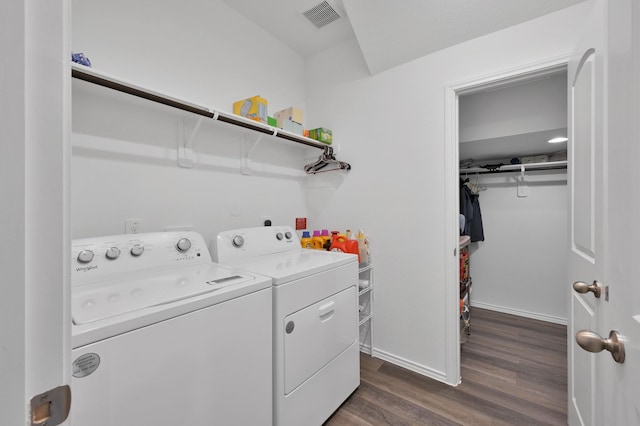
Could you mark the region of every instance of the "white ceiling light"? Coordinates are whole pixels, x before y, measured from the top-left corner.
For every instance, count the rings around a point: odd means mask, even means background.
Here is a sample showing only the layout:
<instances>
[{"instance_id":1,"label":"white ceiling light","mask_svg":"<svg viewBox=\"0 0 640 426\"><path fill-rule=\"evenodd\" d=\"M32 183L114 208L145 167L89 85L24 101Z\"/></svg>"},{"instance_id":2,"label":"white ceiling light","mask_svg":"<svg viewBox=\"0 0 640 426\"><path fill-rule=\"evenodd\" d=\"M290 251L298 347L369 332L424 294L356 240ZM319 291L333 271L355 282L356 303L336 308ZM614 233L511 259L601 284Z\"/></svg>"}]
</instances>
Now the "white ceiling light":
<instances>
[{"instance_id":1,"label":"white ceiling light","mask_svg":"<svg viewBox=\"0 0 640 426\"><path fill-rule=\"evenodd\" d=\"M560 143L568 141L568 138L566 137L556 137L549 140L548 139L548 143Z\"/></svg>"}]
</instances>

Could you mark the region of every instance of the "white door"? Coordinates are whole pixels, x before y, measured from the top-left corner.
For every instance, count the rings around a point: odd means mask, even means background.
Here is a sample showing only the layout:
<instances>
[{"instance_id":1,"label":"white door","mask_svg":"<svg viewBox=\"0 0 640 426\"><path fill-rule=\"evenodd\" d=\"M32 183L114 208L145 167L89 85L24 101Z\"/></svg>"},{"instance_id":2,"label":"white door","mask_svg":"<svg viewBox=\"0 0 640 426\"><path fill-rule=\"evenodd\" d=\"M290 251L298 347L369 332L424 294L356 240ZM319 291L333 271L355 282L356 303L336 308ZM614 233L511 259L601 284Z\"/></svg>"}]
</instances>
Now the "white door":
<instances>
[{"instance_id":1,"label":"white door","mask_svg":"<svg viewBox=\"0 0 640 426\"><path fill-rule=\"evenodd\" d=\"M640 232L634 224L640 213L638 174L636 170L640 167L637 119L639 98L638 93L638 47L631 44L638 39L638 6L634 0L623 0L615 2L596 1L594 13L569 64L569 87L571 158L570 167L570 245L569 281L583 281L582 289L596 281L600 282L601 296L596 298L594 292L580 293L571 289L568 337L569 375L569 425L640 425L640 401L638 397L640 372L640 285L633 270L640 254L638 247ZM582 330L593 331L606 340L613 329L620 333L626 352L624 363L616 362L608 352L590 353L576 344L576 334ZM596 339L592 337L593 350L599 349ZM636 29L631 25L633 16Z\"/></svg>"},{"instance_id":2,"label":"white door","mask_svg":"<svg viewBox=\"0 0 640 426\"><path fill-rule=\"evenodd\" d=\"M603 185L605 165L604 160L605 145L603 116L604 100L604 41L603 12L594 10L594 14L569 63L568 76L570 159L569 163L570 229L569 280L590 283L596 280L604 282L604 215ZM580 294L572 290L569 299L568 356L569 360L568 383L569 425L597 425L596 414L601 412L599 393L596 384L596 357L580 348L573 339L578 330L598 330L600 310L603 298L595 298L593 293Z\"/></svg>"}]
</instances>

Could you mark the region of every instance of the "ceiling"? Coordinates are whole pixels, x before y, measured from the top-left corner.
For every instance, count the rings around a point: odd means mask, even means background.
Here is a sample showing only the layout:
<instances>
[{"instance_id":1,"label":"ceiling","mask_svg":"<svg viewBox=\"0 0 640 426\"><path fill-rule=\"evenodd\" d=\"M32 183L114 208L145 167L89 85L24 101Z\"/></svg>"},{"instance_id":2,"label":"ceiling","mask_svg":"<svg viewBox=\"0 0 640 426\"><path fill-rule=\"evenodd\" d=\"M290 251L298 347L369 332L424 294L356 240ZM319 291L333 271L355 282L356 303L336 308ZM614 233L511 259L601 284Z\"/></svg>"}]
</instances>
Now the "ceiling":
<instances>
[{"instance_id":1,"label":"ceiling","mask_svg":"<svg viewBox=\"0 0 640 426\"><path fill-rule=\"evenodd\" d=\"M504 162L508 164L510 159L514 157L520 158L524 156L545 155L550 155L567 150L567 142L553 144L549 144L548 140L555 137L567 135L567 127L506 136L460 144L459 155L460 160L472 160L475 162Z\"/></svg>"},{"instance_id":2,"label":"ceiling","mask_svg":"<svg viewBox=\"0 0 640 426\"><path fill-rule=\"evenodd\" d=\"M293 49L304 57L308 57L349 39L356 38L371 74L375 74L444 48L536 18L581 2L586 0L326 0L341 17L321 28L316 28L302 13L319 4L323 0L221 0L227 5Z\"/></svg>"}]
</instances>

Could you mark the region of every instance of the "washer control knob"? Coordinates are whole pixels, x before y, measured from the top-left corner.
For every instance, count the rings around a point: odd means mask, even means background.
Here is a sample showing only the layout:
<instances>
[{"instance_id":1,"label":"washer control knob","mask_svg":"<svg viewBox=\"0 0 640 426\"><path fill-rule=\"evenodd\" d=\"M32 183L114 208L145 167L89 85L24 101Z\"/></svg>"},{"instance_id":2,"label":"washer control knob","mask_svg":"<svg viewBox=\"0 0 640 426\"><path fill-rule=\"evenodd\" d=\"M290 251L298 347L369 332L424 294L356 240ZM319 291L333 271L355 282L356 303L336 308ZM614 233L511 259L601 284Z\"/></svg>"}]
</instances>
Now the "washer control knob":
<instances>
[{"instance_id":1,"label":"washer control knob","mask_svg":"<svg viewBox=\"0 0 640 426\"><path fill-rule=\"evenodd\" d=\"M136 244L132 246L130 250L131 255L136 256L136 257L142 255L144 251L144 246L143 246L139 244Z\"/></svg>"},{"instance_id":2,"label":"washer control knob","mask_svg":"<svg viewBox=\"0 0 640 426\"><path fill-rule=\"evenodd\" d=\"M291 232L287 231L285 234L285 236L287 240L291 240L292 236Z\"/></svg>"},{"instance_id":3,"label":"washer control knob","mask_svg":"<svg viewBox=\"0 0 640 426\"><path fill-rule=\"evenodd\" d=\"M83 263L88 263L92 261L94 257L94 255L93 251L84 249L80 251L77 257L78 262Z\"/></svg>"},{"instance_id":4,"label":"washer control knob","mask_svg":"<svg viewBox=\"0 0 640 426\"><path fill-rule=\"evenodd\" d=\"M121 253L120 249L116 247L111 247L106 250L105 255L106 258L112 260L117 259Z\"/></svg>"},{"instance_id":5,"label":"washer control knob","mask_svg":"<svg viewBox=\"0 0 640 426\"><path fill-rule=\"evenodd\" d=\"M277 240L279 240L279 241L283 239L283 234L279 232L276 235Z\"/></svg>"},{"instance_id":6,"label":"washer control knob","mask_svg":"<svg viewBox=\"0 0 640 426\"><path fill-rule=\"evenodd\" d=\"M178 251L183 253L188 251L191 247L191 241L187 238L182 238L176 243L176 248Z\"/></svg>"},{"instance_id":7,"label":"washer control knob","mask_svg":"<svg viewBox=\"0 0 640 426\"><path fill-rule=\"evenodd\" d=\"M244 243L244 239L243 237L239 235L235 235L232 239L232 245L237 248L238 248L242 247Z\"/></svg>"}]
</instances>

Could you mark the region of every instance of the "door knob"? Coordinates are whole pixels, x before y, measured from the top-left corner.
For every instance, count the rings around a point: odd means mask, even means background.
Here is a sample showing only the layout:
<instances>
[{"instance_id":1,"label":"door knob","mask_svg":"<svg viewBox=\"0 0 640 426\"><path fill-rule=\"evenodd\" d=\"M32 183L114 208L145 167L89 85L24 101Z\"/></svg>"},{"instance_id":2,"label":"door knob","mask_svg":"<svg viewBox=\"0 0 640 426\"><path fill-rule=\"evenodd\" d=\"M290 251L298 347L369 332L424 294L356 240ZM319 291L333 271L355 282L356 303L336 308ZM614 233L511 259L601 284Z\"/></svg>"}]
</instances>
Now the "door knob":
<instances>
[{"instance_id":1,"label":"door knob","mask_svg":"<svg viewBox=\"0 0 640 426\"><path fill-rule=\"evenodd\" d=\"M605 339L600 336L596 333L588 330L582 330L576 333L576 342L585 350L593 353L597 353L605 349L610 352L614 360L619 363L624 363L625 359L625 350L623 342L619 333L615 330L610 331L609 338Z\"/></svg>"},{"instance_id":2,"label":"door knob","mask_svg":"<svg viewBox=\"0 0 640 426\"><path fill-rule=\"evenodd\" d=\"M590 292L593 292L596 298L600 298L602 288L600 284L597 280L594 280L592 285L581 281L577 281L573 283L573 289L577 292L583 294Z\"/></svg>"}]
</instances>

